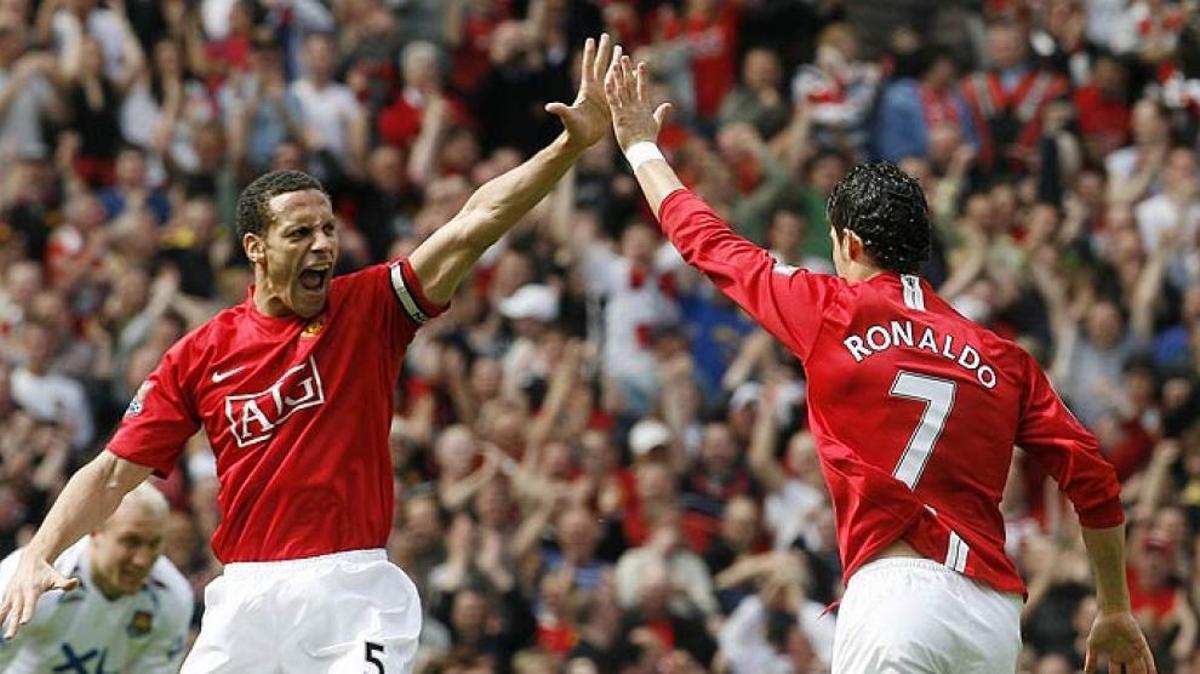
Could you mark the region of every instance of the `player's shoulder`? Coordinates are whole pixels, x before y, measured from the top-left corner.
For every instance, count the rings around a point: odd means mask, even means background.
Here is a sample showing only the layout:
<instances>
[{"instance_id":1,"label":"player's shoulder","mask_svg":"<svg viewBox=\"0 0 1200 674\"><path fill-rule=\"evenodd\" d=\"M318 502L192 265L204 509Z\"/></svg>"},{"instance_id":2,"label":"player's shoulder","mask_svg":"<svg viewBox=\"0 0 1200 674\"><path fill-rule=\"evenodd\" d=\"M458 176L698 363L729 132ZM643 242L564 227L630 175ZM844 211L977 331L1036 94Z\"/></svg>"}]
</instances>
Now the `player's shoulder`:
<instances>
[{"instance_id":1,"label":"player's shoulder","mask_svg":"<svg viewBox=\"0 0 1200 674\"><path fill-rule=\"evenodd\" d=\"M189 581L165 555L161 555L152 568L150 575L147 581L153 590L161 596L166 606L175 613L182 616L186 619L190 618L194 603L193 589Z\"/></svg>"}]
</instances>

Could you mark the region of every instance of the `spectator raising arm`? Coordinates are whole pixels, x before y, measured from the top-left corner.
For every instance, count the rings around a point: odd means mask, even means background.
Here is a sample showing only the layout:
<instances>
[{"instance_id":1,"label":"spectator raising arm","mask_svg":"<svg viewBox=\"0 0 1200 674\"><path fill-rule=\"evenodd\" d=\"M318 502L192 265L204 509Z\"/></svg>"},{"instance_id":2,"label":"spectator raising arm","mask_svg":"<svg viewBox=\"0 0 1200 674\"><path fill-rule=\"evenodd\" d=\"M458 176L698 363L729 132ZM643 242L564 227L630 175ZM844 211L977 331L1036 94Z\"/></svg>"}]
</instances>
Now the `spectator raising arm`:
<instances>
[{"instance_id":1,"label":"spectator raising arm","mask_svg":"<svg viewBox=\"0 0 1200 674\"><path fill-rule=\"evenodd\" d=\"M545 111L560 117L567 131L523 164L484 184L470 198L459 213L414 251L411 258L414 271L429 300L438 306L447 303L476 260L545 196L585 150L600 139L607 130L608 111L600 84L611 57L620 57L621 46L613 47L605 34L598 45L589 39L584 50L580 88L574 104L549 103Z\"/></svg>"}]
</instances>

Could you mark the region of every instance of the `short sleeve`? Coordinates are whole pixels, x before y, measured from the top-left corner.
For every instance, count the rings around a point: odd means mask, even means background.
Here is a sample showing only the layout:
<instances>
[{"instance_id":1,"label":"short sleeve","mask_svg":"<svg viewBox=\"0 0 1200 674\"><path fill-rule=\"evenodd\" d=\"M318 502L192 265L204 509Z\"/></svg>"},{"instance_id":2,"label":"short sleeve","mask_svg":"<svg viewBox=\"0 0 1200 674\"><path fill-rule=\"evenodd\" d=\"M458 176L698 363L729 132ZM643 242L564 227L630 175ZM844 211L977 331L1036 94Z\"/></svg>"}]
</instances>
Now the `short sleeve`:
<instances>
[{"instance_id":1,"label":"short sleeve","mask_svg":"<svg viewBox=\"0 0 1200 674\"><path fill-rule=\"evenodd\" d=\"M392 349L405 347L420 327L442 313L446 307L438 307L428 300L407 258L398 258L385 263L373 265L345 278L347 299L362 316L373 316L382 321L384 337Z\"/></svg>"},{"instance_id":2,"label":"short sleeve","mask_svg":"<svg viewBox=\"0 0 1200 674\"><path fill-rule=\"evenodd\" d=\"M159 477L166 477L171 473L188 439L200 429L200 421L191 398L186 392L182 383L181 354L188 344L184 341L178 343L167 352L158 366L142 384L128 406L119 427L107 446L108 451L133 463L152 468Z\"/></svg>"}]
</instances>

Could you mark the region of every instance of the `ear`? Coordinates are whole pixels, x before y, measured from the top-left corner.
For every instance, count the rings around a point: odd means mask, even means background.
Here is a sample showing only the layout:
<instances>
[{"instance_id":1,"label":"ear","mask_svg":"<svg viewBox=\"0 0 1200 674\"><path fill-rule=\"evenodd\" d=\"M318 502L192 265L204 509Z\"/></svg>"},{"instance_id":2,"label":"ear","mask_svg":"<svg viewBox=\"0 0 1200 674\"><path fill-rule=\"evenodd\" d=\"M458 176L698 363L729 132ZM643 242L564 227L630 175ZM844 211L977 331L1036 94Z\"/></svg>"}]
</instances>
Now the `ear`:
<instances>
[{"instance_id":1,"label":"ear","mask_svg":"<svg viewBox=\"0 0 1200 674\"><path fill-rule=\"evenodd\" d=\"M844 242L849 259L853 261L861 261L866 254L865 245L860 237L854 232L848 228L843 230Z\"/></svg>"},{"instance_id":2,"label":"ear","mask_svg":"<svg viewBox=\"0 0 1200 674\"><path fill-rule=\"evenodd\" d=\"M265 257L265 247L263 239L259 235L252 233L245 233L242 240L244 250L247 257L251 262L256 264L262 262Z\"/></svg>"}]
</instances>

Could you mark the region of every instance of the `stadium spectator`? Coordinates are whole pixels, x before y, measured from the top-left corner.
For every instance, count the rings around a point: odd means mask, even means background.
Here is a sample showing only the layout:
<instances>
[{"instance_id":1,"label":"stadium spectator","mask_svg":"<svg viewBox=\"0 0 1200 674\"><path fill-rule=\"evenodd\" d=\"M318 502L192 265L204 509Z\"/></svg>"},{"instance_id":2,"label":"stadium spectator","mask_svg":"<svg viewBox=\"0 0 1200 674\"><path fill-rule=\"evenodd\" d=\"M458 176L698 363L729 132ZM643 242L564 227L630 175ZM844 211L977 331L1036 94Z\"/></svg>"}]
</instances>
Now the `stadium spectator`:
<instances>
[{"instance_id":1,"label":"stadium spectator","mask_svg":"<svg viewBox=\"0 0 1200 674\"><path fill-rule=\"evenodd\" d=\"M314 170L328 177L344 236L338 274L410 252L455 213L475 186L517 164L557 128L541 104L570 92L582 27L603 23L652 68L652 95L674 103L661 144L692 186L784 264L831 272L826 199L844 172L885 146L922 185L935 217L934 259L924 273L959 312L1028 348L1054 375L1056 388L1096 435L1123 482L1127 514L1171 532L1170 574L1194 615L1200 463L1196 431L1200 398L1200 248L1196 221L1195 21L1186 3L1119 0L971 3L644 2L580 0L235 1L2 0L0 14L0 152L9 160L0 188L0 555L25 544L70 475L97 452L163 350L219 309L244 301L249 275L230 209L239 189L268 169ZM656 234L618 147L608 138L585 155L558 191L490 252L405 360L391 432L397 518L388 547L420 587L427 614L419 671L637 671L700 666L648 632L624 629L615 580L617 561L652 542L655 525L688 501L685 534L707 533L706 559L729 572L767 548L805 560L812 578L805 599L829 604L840 596L837 540L806 414L806 376L709 283L688 272ZM1076 671L1095 606L1081 551L1061 545L1072 526L1036 467L1018 453L1005 502L1010 554L1030 589L1021 672ZM191 442L166 490L173 510L167 551L197 592L221 571L206 545L219 519L212 453L202 436ZM582 590L543 569L559 552L557 525L567 511L588 512L597 584ZM700 489L683 478L708 482L703 436L713 419L729 426L736 475L751 477L752 490ZM700 627L733 666L721 628L762 584L717 574L715 618ZM802 669L803 643L767 610L770 640L747 639ZM26 390L28 334L39 336L49 379L62 384ZM314 34L324 93L334 104L303 103L296 91L316 85L305 43ZM968 100L982 81L1006 93L983 125ZM519 643L501 652L473 632L472 603L498 615L479 632ZM1185 672L1200 660L1170 633L1159 650ZM60 390L81 404L43 416L39 401ZM525 306L529 287L553 289L555 312ZM380 132L401 106L405 139L397 146ZM439 458L466 436L474 439L469 462ZM460 590L442 593L431 580L461 567ZM748 552L744 543L751 501L760 519ZM478 592L464 600L457 630L450 615L461 588ZM359 146L345 121L358 116L364 132ZM427 105L412 89L433 90L442 104ZM91 440L75 447L75 434L91 423ZM1027 96L1039 81L1056 95Z\"/></svg>"}]
</instances>

